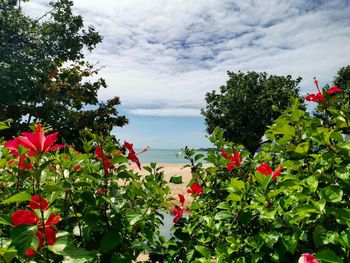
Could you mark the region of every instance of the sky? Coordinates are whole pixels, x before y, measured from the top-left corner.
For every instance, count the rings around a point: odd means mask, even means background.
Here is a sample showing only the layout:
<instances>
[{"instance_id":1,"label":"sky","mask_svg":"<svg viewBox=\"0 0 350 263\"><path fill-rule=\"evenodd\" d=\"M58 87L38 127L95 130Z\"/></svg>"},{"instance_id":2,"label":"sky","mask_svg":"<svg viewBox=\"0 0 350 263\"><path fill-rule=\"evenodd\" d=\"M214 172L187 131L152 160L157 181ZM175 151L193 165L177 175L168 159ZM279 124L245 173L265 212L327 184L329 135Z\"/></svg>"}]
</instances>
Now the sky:
<instances>
[{"instance_id":1,"label":"sky","mask_svg":"<svg viewBox=\"0 0 350 263\"><path fill-rule=\"evenodd\" d=\"M317 76L321 85L330 84L340 67L350 65L350 0L255 0L97 0L74 0L74 12L83 16L85 26L92 25L103 37L103 42L91 53L87 52L86 57L89 61L103 67L98 76L105 78L109 87L99 92L99 100L106 100L118 95L122 103L118 110L129 118L129 125L112 130L119 139L133 142L137 149L146 146L156 149L178 149L185 146L194 147L209 147L210 143L206 136L204 119L200 114L200 109L205 107L205 94L225 84L228 78L227 71L264 71L270 74L300 76L304 79L300 82L301 94L314 93L313 77ZM30 16L39 17L48 10L48 0L32 0L24 5L24 9Z\"/></svg>"}]
</instances>

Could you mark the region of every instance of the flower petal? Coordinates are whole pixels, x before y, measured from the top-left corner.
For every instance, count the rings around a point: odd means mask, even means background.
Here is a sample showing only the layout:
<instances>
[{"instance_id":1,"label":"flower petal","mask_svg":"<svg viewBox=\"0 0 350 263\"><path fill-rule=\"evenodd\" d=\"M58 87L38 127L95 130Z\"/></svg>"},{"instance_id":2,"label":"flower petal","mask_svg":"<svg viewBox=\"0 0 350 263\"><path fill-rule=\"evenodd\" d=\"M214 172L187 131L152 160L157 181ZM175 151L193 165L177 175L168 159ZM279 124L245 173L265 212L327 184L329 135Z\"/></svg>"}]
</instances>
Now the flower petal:
<instances>
[{"instance_id":1,"label":"flower petal","mask_svg":"<svg viewBox=\"0 0 350 263\"><path fill-rule=\"evenodd\" d=\"M45 225L49 226L47 225L52 225L56 224L60 221L61 217L61 215L56 215L53 213L51 213L45 224Z\"/></svg>"},{"instance_id":2,"label":"flower petal","mask_svg":"<svg viewBox=\"0 0 350 263\"><path fill-rule=\"evenodd\" d=\"M28 248L24 255L28 257L33 256L34 255L36 251L34 249L30 248Z\"/></svg>"},{"instance_id":3,"label":"flower petal","mask_svg":"<svg viewBox=\"0 0 350 263\"><path fill-rule=\"evenodd\" d=\"M55 133L52 133L46 136L46 138L44 135L44 139L43 152L45 152L50 151L48 150L53 147L49 147L52 146L57 140L58 132L53 132Z\"/></svg>"},{"instance_id":4,"label":"flower petal","mask_svg":"<svg viewBox=\"0 0 350 263\"><path fill-rule=\"evenodd\" d=\"M256 168L256 171L266 176L271 175L273 171L272 170L272 169L268 163L264 162L260 165L260 166Z\"/></svg>"},{"instance_id":5,"label":"flower petal","mask_svg":"<svg viewBox=\"0 0 350 263\"><path fill-rule=\"evenodd\" d=\"M46 226L46 236L47 242L49 245L53 245L55 243L56 239L56 231L54 227L50 226Z\"/></svg>"},{"instance_id":6,"label":"flower petal","mask_svg":"<svg viewBox=\"0 0 350 263\"><path fill-rule=\"evenodd\" d=\"M339 93L344 91L339 87L337 86L332 86L327 92L330 96L331 95L335 93Z\"/></svg>"},{"instance_id":7,"label":"flower petal","mask_svg":"<svg viewBox=\"0 0 350 263\"><path fill-rule=\"evenodd\" d=\"M183 194L178 194L180 201L180 203L183 207L185 200L185 198Z\"/></svg>"},{"instance_id":8,"label":"flower petal","mask_svg":"<svg viewBox=\"0 0 350 263\"><path fill-rule=\"evenodd\" d=\"M16 210L11 217L11 221L12 223L15 227L21 225L25 224L26 225L32 225L36 224L39 220L37 216L33 211L25 210Z\"/></svg>"},{"instance_id":9,"label":"flower petal","mask_svg":"<svg viewBox=\"0 0 350 263\"><path fill-rule=\"evenodd\" d=\"M35 209L39 209L44 211L48 209L48 201L47 203L46 199L39 197L41 196L36 195L32 197L29 203L30 208L34 210Z\"/></svg>"},{"instance_id":10,"label":"flower petal","mask_svg":"<svg viewBox=\"0 0 350 263\"><path fill-rule=\"evenodd\" d=\"M279 175L280 177L280 174L284 167L283 166L279 166L278 169L275 170L272 175L272 179L274 179L278 177Z\"/></svg>"}]
</instances>

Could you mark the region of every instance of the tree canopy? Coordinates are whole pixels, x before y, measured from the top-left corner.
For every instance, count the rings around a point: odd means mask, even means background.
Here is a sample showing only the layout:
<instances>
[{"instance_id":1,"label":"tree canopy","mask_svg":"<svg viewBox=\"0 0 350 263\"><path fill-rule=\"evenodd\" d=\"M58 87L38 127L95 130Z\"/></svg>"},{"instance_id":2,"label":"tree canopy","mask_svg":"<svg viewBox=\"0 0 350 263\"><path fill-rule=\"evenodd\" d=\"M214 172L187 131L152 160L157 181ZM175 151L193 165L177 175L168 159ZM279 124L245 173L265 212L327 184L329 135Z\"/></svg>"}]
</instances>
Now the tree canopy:
<instances>
[{"instance_id":1,"label":"tree canopy","mask_svg":"<svg viewBox=\"0 0 350 263\"><path fill-rule=\"evenodd\" d=\"M263 135L268 125L272 124L273 119L276 119L289 104L289 100L291 96L299 96L299 90L298 85L302 78L293 79L291 76L284 76L268 75L267 73L249 72L245 73L241 72L228 72L229 79L225 85L221 86L219 92L213 91L206 94L206 108L201 110L206 122L208 132L212 133L215 127L220 127L224 132L224 138L238 144L243 144L253 155L259 147Z\"/></svg>"},{"instance_id":2,"label":"tree canopy","mask_svg":"<svg viewBox=\"0 0 350 263\"><path fill-rule=\"evenodd\" d=\"M59 135L67 142L79 144L79 133L83 128L88 128L95 132L108 134L114 126L124 126L128 120L123 116L119 116L115 106L121 103L117 96L105 102L99 102L97 96L99 89L108 87L104 79L96 79L98 69L84 59L84 50L92 51L103 39L92 26L85 27L81 16L72 13L73 0L62 0L51 2L51 10L38 19L34 19L24 14L17 0L2 0L0 5L0 120L13 119L11 128L0 132L0 137L9 138L20 131L27 130L29 125L33 122L41 122L45 125L64 132Z\"/></svg>"}]
</instances>

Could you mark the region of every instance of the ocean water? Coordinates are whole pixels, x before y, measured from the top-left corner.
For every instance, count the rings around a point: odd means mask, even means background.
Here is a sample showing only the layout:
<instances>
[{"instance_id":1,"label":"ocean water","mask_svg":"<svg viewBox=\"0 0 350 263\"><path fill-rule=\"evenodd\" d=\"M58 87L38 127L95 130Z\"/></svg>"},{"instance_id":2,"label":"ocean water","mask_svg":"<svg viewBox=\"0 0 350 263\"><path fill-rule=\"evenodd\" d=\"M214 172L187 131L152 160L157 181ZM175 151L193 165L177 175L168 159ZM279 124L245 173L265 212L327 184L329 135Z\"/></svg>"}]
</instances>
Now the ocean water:
<instances>
[{"instance_id":1,"label":"ocean water","mask_svg":"<svg viewBox=\"0 0 350 263\"><path fill-rule=\"evenodd\" d=\"M184 159L184 154L178 149L150 149L146 152L138 155L139 159L141 163L149 163L153 162L160 163L174 163L185 164L189 164L188 160ZM197 154L201 153L202 154L206 155L206 152L202 151L196 151ZM142 150L135 150L136 152L140 152ZM202 162L206 162L203 159Z\"/></svg>"}]
</instances>

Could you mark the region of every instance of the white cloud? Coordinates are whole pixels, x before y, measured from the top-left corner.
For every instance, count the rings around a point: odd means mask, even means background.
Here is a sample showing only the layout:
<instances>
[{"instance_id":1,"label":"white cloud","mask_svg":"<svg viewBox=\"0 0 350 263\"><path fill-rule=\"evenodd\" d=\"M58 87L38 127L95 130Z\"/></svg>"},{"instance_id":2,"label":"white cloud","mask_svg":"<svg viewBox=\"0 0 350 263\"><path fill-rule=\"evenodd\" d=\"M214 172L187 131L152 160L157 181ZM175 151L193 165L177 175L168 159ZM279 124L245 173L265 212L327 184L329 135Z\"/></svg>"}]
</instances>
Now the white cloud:
<instances>
[{"instance_id":1,"label":"white cloud","mask_svg":"<svg viewBox=\"0 0 350 263\"><path fill-rule=\"evenodd\" d=\"M294 77L301 76L305 79L301 82L302 93L313 92L312 77L317 75L322 85L331 82L332 78L340 67L349 64L350 50L350 5L348 0L320 1L284 0L254 1L241 0L237 1L181 0L166 1L162 0L98 0L75 0L75 11L83 16L86 25L93 24L105 39L92 54L87 54L87 58L93 62L98 62L106 67L100 72L100 76L106 78L109 88L100 92L100 98L105 99L115 96L120 96L124 107L131 113L144 115L155 114L193 116L204 104L205 93L224 84L227 78L226 71L250 70L263 71L273 74L290 74ZM36 17L44 11L45 0L31 0L25 11Z\"/></svg>"}]
</instances>

